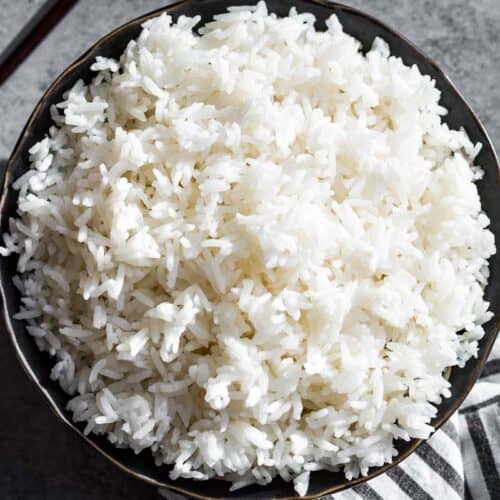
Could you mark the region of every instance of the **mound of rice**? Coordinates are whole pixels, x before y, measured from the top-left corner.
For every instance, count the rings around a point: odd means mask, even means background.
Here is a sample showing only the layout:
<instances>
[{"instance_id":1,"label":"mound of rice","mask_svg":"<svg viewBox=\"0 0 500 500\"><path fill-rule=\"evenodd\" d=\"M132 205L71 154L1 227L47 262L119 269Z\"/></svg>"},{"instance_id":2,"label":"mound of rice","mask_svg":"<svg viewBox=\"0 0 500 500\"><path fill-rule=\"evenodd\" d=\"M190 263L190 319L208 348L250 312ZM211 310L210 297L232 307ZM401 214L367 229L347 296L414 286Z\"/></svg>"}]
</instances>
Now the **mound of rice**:
<instances>
[{"instance_id":1,"label":"mound of rice","mask_svg":"<svg viewBox=\"0 0 500 500\"><path fill-rule=\"evenodd\" d=\"M474 355L490 314L482 293L488 277L487 258L496 251L474 182L482 171L472 163L481 146L472 144L464 131L450 130L441 120L446 113L433 80L389 54L389 46L378 38L365 56L358 41L344 33L335 15L328 20L326 32L315 31L313 15L291 11L288 18L277 18L261 3L253 7L233 8L193 34L199 18L161 16L145 23L139 39L131 41L119 61L98 57L92 68L98 73L88 86L79 81L53 110L54 127L31 150L31 168L14 183L19 192L18 219L12 220L1 253L19 253L17 285L23 297L18 319L25 319L38 346L56 357L51 375L72 398L68 405L76 422L86 422L85 432L104 434L117 446L151 450L158 464L173 464L170 476L200 479L224 476L237 488L253 482L266 484L276 475L294 481L298 494L306 493L310 470L342 468L349 479L394 459L394 439L427 438L433 430L429 424L442 398L450 394L445 371Z\"/></svg>"}]
</instances>

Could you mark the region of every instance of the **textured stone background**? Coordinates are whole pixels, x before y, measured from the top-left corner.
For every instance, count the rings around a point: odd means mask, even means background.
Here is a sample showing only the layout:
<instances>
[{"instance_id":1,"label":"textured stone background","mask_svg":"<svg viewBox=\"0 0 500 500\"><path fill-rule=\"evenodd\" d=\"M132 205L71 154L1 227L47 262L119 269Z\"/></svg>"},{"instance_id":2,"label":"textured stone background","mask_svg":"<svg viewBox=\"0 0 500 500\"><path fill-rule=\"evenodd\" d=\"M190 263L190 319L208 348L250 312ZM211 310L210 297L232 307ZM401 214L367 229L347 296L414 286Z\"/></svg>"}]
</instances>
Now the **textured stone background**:
<instances>
[{"instance_id":1,"label":"textured stone background","mask_svg":"<svg viewBox=\"0 0 500 500\"><path fill-rule=\"evenodd\" d=\"M62 427L19 367L5 335L0 334L0 379L4 380L0 410L0 498L7 500L69 499L74 500L104 499L111 500L126 498L143 500L158 498L155 489L127 476L98 455L69 430ZM347 4L361 8L399 30L437 61L448 73L485 124L497 149L500 150L500 94L498 84L500 80L499 50L500 0L343 0ZM77 57L91 44L111 29L132 18L166 4L168 0L81 0L76 6L0 89L0 159L8 156L21 129L40 95L57 74ZM0 0L0 52L22 26L44 0Z\"/></svg>"},{"instance_id":2,"label":"textured stone background","mask_svg":"<svg viewBox=\"0 0 500 500\"><path fill-rule=\"evenodd\" d=\"M18 0L14 1L10 0L0 0L0 6L2 11L0 14L0 53L3 51L19 31L19 27L23 25L26 20L31 16L44 4L44 0Z\"/></svg>"}]
</instances>

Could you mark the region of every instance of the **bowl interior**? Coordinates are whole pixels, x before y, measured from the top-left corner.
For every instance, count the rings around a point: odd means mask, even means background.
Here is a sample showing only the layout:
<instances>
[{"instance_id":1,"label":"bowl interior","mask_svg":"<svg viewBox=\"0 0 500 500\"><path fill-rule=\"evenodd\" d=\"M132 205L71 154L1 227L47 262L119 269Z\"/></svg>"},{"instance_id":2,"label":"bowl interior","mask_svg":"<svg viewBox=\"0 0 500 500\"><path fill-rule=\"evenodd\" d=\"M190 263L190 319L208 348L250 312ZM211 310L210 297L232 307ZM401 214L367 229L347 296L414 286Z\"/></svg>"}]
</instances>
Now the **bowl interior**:
<instances>
[{"instance_id":1,"label":"bowl interior","mask_svg":"<svg viewBox=\"0 0 500 500\"><path fill-rule=\"evenodd\" d=\"M402 37L378 21L363 13L345 6L314 0L267 0L269 10L285 16L293 4L299 11L313 12L316 16L318 29L324 29L324 22L333 12L338 16L346 32L361 41L364 49L368 49L377 35L389 42L392 54L400 56L407 65L416 64L422 73L430 75L442 92L442 103L449 111L445 119L451 128L465 128L473 142L481 142L484 146L476 162L484 168L485 174L478 186L483 208L491 220L491 229L495 235L496 244L500 246L500 191L498 183L498 162L491 143L479 121L452 84L436 65ZM201 15L203 24L215 15L225 11L228 6L249 4L249 0L191 0L178 3L127 23L102 39L64 72L50 87L37 106L26 126L7 165L1 201L1 232L8 231L8 219L16 214L17 192L10 188L11 182L24 172L29 164L29 148L44 136L50 125L49 107L62 99L62 94L80 78L87 82L93 77L89 68L96 56L119 57L129 41L139 35L143 21L166 10L175 18L180 15ZM84 438L119 466L141 478L156 484L181 490L194 496L224 498L260 498L264 493L266 498L296 497L292 484L276 479L267 487L251 486L235 492L229 492L228 482L216 480L202 482L180 479L173 482L168 479L168 467L156 467L148 451L136 455L130 450L117 449L103 437L91 435ZM53 409L62 419L82 436L83 426L71 423L71 414L65 410L68 397L49 376L53 362L47 354L39 352L33 340L26 331L24 322L12 318L19 308L20 297L12 282L17 260L14 256L0 260L0 272L3 301L4 328L11 337L24 368L42 391ZM478 377L496 336L500 314L500 254L490 259L491 276L485 293L494 317L485 326L486 335L480 342L479 356L469 361L464 369L453 369L450 376L452 396L441 404L432 425L439 427L455 411ZM342 489L365 480L347 481L342 473L321 471L312 473L308 495L315 496ZM406 457L421 443L418 439L409 442L397 441L398 456L395 463ZM370 469L369 479L388 469L393 465Z\"/></svg>"}]
</instances>

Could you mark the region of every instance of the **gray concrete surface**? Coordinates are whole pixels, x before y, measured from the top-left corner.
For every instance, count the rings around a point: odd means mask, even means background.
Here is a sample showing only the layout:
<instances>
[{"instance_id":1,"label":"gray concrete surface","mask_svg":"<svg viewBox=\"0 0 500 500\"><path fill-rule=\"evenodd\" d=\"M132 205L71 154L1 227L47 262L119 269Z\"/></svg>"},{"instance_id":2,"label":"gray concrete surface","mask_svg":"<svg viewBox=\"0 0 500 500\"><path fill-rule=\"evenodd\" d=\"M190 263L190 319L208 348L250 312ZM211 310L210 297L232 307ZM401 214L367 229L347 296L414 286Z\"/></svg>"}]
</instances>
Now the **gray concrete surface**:
<instances>
[{"instance_id":1,"label":"gray concrete surface","mask_svg":"<svg viewBox=\"0 0 500 500\"><path fill-rule=\"evenodd\" d=\"M4 0L0 2L0 53L3 51L31 16L43 5L45 0Z\"/></svg>"},{"instance_id":2,"label":"gray concrete surface","mask_svg":"<svg viewBox=\"0 0 500 500\"><path fill-rule=\"evenodd\" d=\"M62 427L22 372L4 335L0 334L0 379L5 381L0 409L0 498L8 500L73 499L141 499L158 498L154 489L126 476L95 453L68 430ZM469 101L488 129L496 147L500 150L500 93L498 85L500 78L499 52L500 0L347 0L343 1L348 4L363 9L396 28L419 46L445 69ZM131 18L168 3L160 0L81 0L67 17L0 89L0 158L7 157L32 108L50 81L89 45L112 28ZM18 13L12 6L23 4L18 0L0 0L0 25L14 20Z\"/></svg>"}]
</instances>

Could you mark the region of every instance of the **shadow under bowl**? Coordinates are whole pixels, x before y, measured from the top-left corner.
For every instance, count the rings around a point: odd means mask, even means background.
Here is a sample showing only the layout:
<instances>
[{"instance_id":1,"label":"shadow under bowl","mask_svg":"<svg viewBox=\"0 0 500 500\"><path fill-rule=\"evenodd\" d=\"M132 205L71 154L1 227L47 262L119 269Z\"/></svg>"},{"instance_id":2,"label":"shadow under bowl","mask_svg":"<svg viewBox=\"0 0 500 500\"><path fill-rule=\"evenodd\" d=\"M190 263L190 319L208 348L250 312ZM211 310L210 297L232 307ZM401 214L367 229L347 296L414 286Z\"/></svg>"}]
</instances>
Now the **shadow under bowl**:
<instances>
[{"instance_id":1,"label":"shadow under bowl","mask_svg":"<svg viewBox=\"0 0 500 500\"><path fill-rule=\"evenodd\" d=\"M19 359L25 370L60 419L109 460L127 472L154 485L172 489L192 497L205 498L297 498L292 484L277 478L265 487L256 485L230 493L228 483L220 480L199 481L183 479L173 481L168 478L169 466L157 467L147 450L137 455L128 449L117 449L104 436L84 435L82 425L73 423L66 407L69 397L49 376L54 361L45 353L40 352L31 336L27 333L25 322L12 318L20 306L20 295L11 280L15 274L17 260L15 256L0 259L0 289L4 329L11 339ZM317 0L267 0L269 10L285 17L293 4L299 12L312 12L317 18L317 29L325 29L324 21L332 14L337 15L346 32L361 41L364 51L369 49L375 37L380 36L388 42L392 54L401 57L406 65L416 64L421 72L433 78L442 94L441 104L450 111L444 119L452 129L464 127L473 142L484 144L476 162L483 167L485 174L478 187L483 209L491 220L490 228L495 236L496 245L500 248L500 191L498 181L498 161L492 144L483 126L454 86L438 66L398 33L372 17L360 11L343 5ZM203 23L211 20L214 15L224 12L228 6L249 4L249 0L185 0L142 16L123 25L101 39L57 78L39 101L20 136L4 172L0 203L2 234L8 230L8 219L15 216L18 194L11 186L13 180L25 172L29 164L29 148L46 134L51 123L49 108L62 100L62 94L79 79L89 82L93 75L89 67L97 56L118 58L130 40L138 36L144 21L165 12L175 17L200 15ZM485 326L485 335L479 343L479 357L470 360L463 369L454 368L450 373L451 397L443 401L431 425L438 428L456 411L477 380L498 332L500 315L500 252L490 259L490 278L485 293L494 316ZM399 453L392 464L370 469L368 476L349 481L342 472L319 471L312 473L306 498L313 498L342 490L368 480L388 470L407 457L421 444L422 440L414 439L408 442L397 440L396 447Z\"/></svg>"}]
</instances>

